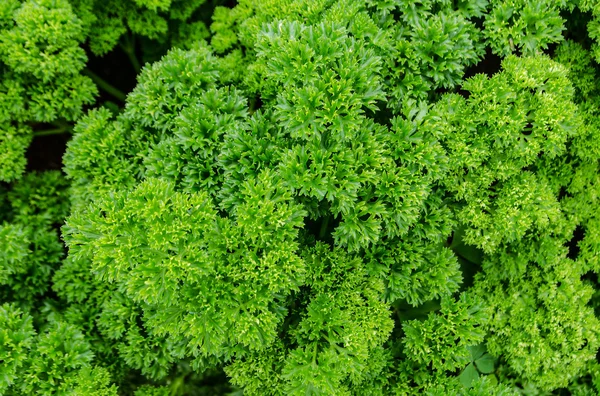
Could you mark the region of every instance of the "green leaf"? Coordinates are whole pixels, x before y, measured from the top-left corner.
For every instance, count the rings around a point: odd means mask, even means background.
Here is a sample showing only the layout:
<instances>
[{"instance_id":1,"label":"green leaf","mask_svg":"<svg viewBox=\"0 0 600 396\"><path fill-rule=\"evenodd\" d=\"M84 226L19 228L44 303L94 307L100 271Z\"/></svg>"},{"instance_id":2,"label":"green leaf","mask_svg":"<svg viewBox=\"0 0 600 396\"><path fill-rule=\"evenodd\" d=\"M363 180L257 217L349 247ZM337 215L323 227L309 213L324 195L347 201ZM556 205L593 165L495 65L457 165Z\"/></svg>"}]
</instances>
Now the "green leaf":
<instances>
[{"instance_id":1,"label":"green leaf","mask_svg":"<svg viewBox=\"0 0 600 396\"><path fill-rule=\"evenodd\" d=\"M479 374L477 370L474 366L473 363L469 363L460 375L459 378L460 382L466 387L469 388L473 382L474 381L479 378Z\"/></svg>"},{"instance_id":2,"label":"green leaf","mask_svg":"<svg viewBox=\"0 0 600 396\"><path fill-rule=\"evenodd\" d=\"M495 361L494 357L487 353L475 361L475 364L480 373L486 374L489 374L493 372L495 368Z\"/></svg>"},{"instance_id":3,"label":"green leaf","mask_svg":"<svg viewBox=\"0 0 600 396\"><path fill-rule=\"evenodd\" d=\"M486 349L485 345L481 344L473 346L471 346L467 347L467 348L471 354L472 360L473 362L480 358L486 353Z\"/></svg>"}]
</instances>

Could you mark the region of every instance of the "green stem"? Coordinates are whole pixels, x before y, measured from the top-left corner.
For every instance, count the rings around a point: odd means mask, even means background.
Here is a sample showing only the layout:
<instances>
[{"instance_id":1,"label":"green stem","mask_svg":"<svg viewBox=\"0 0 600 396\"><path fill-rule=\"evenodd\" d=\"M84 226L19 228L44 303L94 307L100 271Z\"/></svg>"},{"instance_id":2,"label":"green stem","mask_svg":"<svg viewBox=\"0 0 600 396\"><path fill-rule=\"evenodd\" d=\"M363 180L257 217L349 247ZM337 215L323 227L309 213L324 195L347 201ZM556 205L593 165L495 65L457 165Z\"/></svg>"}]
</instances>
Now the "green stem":
<instances>
[{"instance_id":1,"label":"green stem","mask_svg":"<svg viewBox=\"0 0 600 396\"><path fill-rule=\"evenodd\" d=\"M141 69L141 65L135 54L135 36L131 35L125 35L122 42L120 42L120 46L122 50L126 53L133 67L138 74Z\"/></svg>"},{"instance_id":2,"label":"green stem","mask_svg":"<svg viewBox=\"0 0 600 396\"><path fill-rule=\"evenodd\" d=\"M71 132L70 128L67 128L61 127L59 128L51 129L35 132L34 132L33 136L35 137L44 136L57 135Z\"/></svg>"},{"instance_id":3,"label":"green stem","mask_svg":"<svg viewBox=\"0 0 600 396\"><path fill-rule=\"evenodd\" d=\"M181 376L177 377L170 386L170 396L176 396L180 393L180 389L184 383L185 376Z\"/></svg>"},{"instance_id":4,"label":"green stem","mask_svg":"<svg viewBox=\"0 0 600 396\"><path fill-rule=\"evenodd\" d=\"M104 80L100 77L88 69L86 69L82 72L86 75L91 78L98 87L114 97L115 98L122 102L125 102L127 96L120 90Z\"/></svg>"},{"instance_id":5,"label":"green stem","mask_svg":"<svg viewBox=\"0 0 600 396\"><path fill-rule=\"evenodd\" d=\"M330 219L331 216L326 216L322 223L319 234L319 239L323 239L324 238L327 231Z\"/></svg>"}]
</instances>

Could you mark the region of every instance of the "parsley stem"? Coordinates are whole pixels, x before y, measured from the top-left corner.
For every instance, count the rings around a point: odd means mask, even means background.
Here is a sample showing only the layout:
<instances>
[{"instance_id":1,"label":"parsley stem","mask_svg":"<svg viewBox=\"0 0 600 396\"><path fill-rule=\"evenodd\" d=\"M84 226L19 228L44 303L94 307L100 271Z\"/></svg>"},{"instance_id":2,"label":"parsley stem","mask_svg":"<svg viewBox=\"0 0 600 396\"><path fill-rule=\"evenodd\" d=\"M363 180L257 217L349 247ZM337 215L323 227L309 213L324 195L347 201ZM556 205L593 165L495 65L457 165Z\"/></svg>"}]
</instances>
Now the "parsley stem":
<instances>
[{"instance_id":1,"label":"parsley stem","mask_svg":"<svg viewBox=\"0 0 600 396\"><path fill-rule=\"evenodd\" d=\"M330 219L330 216L326 216L328 217L325 217L321 225L319 235L319 239L323 239L324 238L327 231Z\"/></svg>"},{"instance_id":2,"label":"parsley stem","mask_svg":"<svg viewBox=\"0 0 600 396\"><path fill-rule=\"evenodd\" d=\"M82 72L86 75L91 78L98 87L112 96L122 102L125 102L126 98L126 94L103 79L88 69L86 69Z\"/></svg>"},{"instance_id":3,"label":"parsley stem","mask_svg":"<svg viewBox=\"0 0 600 396\"><path fill-rule=\"evenodd\" d=\"M119 44L120 48L125 52L129 59L136 73L139 73L141 69L141 65L135 54L135 36L131 35L125 35L123 39Z\"/></svg>"},{"instance_id":4,"label":"parsley stem","mask_svg":"<svg viewBox=\"0 0 600 396\"><path fill-rule=\"evenodd\" d=\"M67 133L71 132L70 128L60 127L58 128L50 129L46 130L38 131L33 134L34 137L45 136L55 135Z\"/></svg>"}]
</instances>

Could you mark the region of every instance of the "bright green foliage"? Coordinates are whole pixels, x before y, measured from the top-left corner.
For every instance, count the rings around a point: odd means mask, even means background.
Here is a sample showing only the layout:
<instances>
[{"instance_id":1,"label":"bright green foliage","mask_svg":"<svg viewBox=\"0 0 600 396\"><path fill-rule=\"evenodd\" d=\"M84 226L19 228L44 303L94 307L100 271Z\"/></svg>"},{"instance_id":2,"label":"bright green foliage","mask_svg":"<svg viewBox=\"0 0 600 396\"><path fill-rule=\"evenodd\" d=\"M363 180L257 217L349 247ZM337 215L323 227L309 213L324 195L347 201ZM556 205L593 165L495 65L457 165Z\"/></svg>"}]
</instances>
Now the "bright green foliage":
<instances>
[{"instance_id":1,"label":"bright green foliage","mask_svg":"<svg viewBox=\"0 0 600 396\"><path fill-rule=\"evenodd\" d=\"M75 396L85 396L94 394L100 396L118 396L117 389L114 385L111 385L111 378L109 374L105 369L98 367L94 367L92 368L86 368L79 370L78 374L74 379L74 384L69 390L70 393Z\"/></svg>"},{"instance_id":2,"label":"bright green foliage","mask_svg":"<svg viewBox=\"0 0 600 396\"><path fill-rule=\"evenodd\" d=\"M250 349L261 348L261 343L269 343L275 335L275 325L281 321L281 308L277 302L302 282L304 264L296 254L297 246L293 241L302 217L301 209L288 203L289 199L272 184L269 175L265 173L257 183L248 183L242 193L248 202L240 206L240 214L236 223L218 218L205 194L186 195L172 191L173 186L152 178L127 195L110 197L88 213L83 224L73 217L68 227L87 230L81 234L66 231L76 259L92 258L92 270L100 279L116 283L119 291L135 302L148 304L146 317L156 329L156 335L182 336L195 356L229 355L227 345L240 345ZM266 195L281 203L262 207L254 213L247 213ZM217 305L205 310L210 301L215 301ZM81 245L86 247L80 251L74 248ZM201 301L192 296L203 296ZM247 251L256 251L250 256ZM119 256L124 258L119 265Z\"/></svg>"},{"instance_id":3,"label":"bright green foliage","mask_svg":"<svg viewBox=\"0 0 600 396\"><path fill-rule=\"evenodd\" d=\"M109 124L108 112L95 112L81 121L66 157L67 171L72 178L83 210L70 218L65 234L75 262L89 261L96 280L114 282L121 298L104 303L98 324L101 333L120 342L119 352L128 365L160 379L170 364L186 355L196 359L194 365L207 366L214 359L236 362L228 372L250 392L259 392L264 386L247 384L248 370L277 354L282 362L271 369L280 380L276 386L282 392L303 392L310 389L336 393L382 385L361 374L366 364L374 364L384 371L387 361L381 347L392 327L383 300L385 284L381 277L368 278L365 264L341 251L327 260L325 245L300 254L300 241L310 236L298 234L306 216L321 223L321 238L331 233L335 216L343 219L332 236L352 252L377 241L380 227L389 238L406 233L419 217L417 206L427 198L429 186L442 170L435 167L435 159L444 155L441 147L415 130L426 110L407 108L405 117L396 120L392 131L364 115L383 94L377 78L380 63L364 41L353 40L344 28L323 24L313 27L290 22L282 31L265 31L257 63L274 56L276 47L285 46L284 31L301 35L290 43L313 53L321 48L332 54L305 66L314 69L313 87L294 80L295 74L286 59L267 67L267 93L289 85L289 95L272 97L273 110L251 112L241 92L216 85L222 65L202 45L188 52L176 51L143 72L123 114ZM302 318L289 329L298 346L292 351L276 342L277 329L288 314ZM431 224L441 220L444 232L448 232L449 211L439 208L440 197L431 197ZM333 272L333 263L340 266L339 273L357 273L344 287L333 277L321 279L320 271ZM415 225L415 236L442 242L435 226ZM286 305L291 292L303 294L307 302L290 313ZM432 251L431 260L447 261L458 285L460 278L456 262L448 255L436 259ZM391 189L375 182L382 177L407 181ZM334 68L344 62L363 64L355 71ZM413 142L394 149L395 143L412 134ZM314 107L318 118L306 122L297 118L309 114ZM427 269L428 261L422 264L424 283L434 276ZM89 151L100 146L108 148L101 157ZM328 114L327 107L336 100L340 110ZM67 273L61 272L60 284L68 288ZM290 49L293 61L303 64L295 49ZM138 329L139 323L125 318L140 318L146 330ZM104 172L118 172L121 183ZM432 175L419 175L430 164ZM158 354L144 354L150 344ZM318 78L316 73L331 73L327 79ZM314 163L305 172L299 164ZM373 197L380 197L381 202L372 205ZM375 80L362 80L374 73ZM340 306L330 305L334 297ZM402 197L403 190L414 195ZM332 363L343 358L346 364ZM84 204L91 197L93 206ZM72 289L72 298L80 293Z\"/></svg>"},{"instance_id":4,"label":"bright green foliage","mask_svg":"<svg viewBox=\"0 0 600 396\"><path fill-rule=\"evenodd\" d=\"M0 359L2 362L0 369L0 392L4 393L8 387L12 385L22 369L23 365L26 360L35 335L32 324L32 320L30 316L22 312L14 306L9 304L3 304L0 308Z\"/></svg>"},{"instance_id":5,"label":"bright green foliage","mask_svg":"<svg viewBox=\"0 0 600 396\"><path fill-rule=\"evenodd\" d=\"M569 77L574 81L575 91L580 113L585 121L585 126L575 140L571 151L571 155L564 165L568 168L560 174L567 192L563 206L567 212L572 222L579 224L584 233L584 239L577 244L580 250L577 262L582 271L593 271L597 274L600 270L600 240L597 232L600 226L600 212L594 208L598 205L600 186L600 165L597 160L600 155L600 147L597 143L600 138L600 130L598 104L598 75L592 67L592 55L575 43L568 42L559 47L556 56L570 68Z\"/></svg>"},{"instance_id":6,"label":"bright green foliage","mask_svg":"<svg viewBox=\"0 0 600 396\"><path fill-rule=\"evenodd\" d=\"M95 394L105 396L117 396L116 388L110 384L110 377L104 368L93 368L90 364L93 358L90 346L80 331L72 325L58 322L52 323L48 329L37 337L29 352L28 359L21 370L11 390L17 394L56 395L56 394L85 395Z\"/></svg>"},{"instance_id":7,"label":"bright green foliage","mask_svg":"<svg viewBox=\"0 0 600 396\"><path fill-rule=\"evenodd\" d=\"M92 103L97 91L91 79L80 74L88 57L80 46L85 38L83 26L67 0L52 1L48 0L37 1L29 0L22 2L15 0L9 0L0 5L0 145L2 152L0 159L0 181L10 181L19 178L25 167L24 153L32 138L32 129L24 123L46 123L60 120L73 121L81 115L83 105Z\"/></svg>"},{"instance_id":8,"label":"bright green foliage","mask_svg":"<svg viewBox=\"0 0 600 396\"><path fill-rule=\"evenodd\" d=\"M3 61L8 68L17 73L25 73L43 82L47 82L67 70L78 71L82 69L86 60L84 51L77 45L84 39L83 28L67 1L27 1L14 11L12 18L13 25L11 29L7 29L2 37L3 49Z\"/></svg>"},{"instance_id":9,"label":"bright green foliage","mask_svg":"<svg viewBox=\"0 0 600 396\"><path fill-rule=\"evenodd\" d=\"M276 394L302 394L308 393L348 394L352 391L360 393L362 386L370 390L372 370L385 363L385 353L380 346L390 333L392 325L387 309L380 297L383 287L382 281L374 281L365 276L364 265L360 260L338 250L330 251L326 245L318 243L316 247L306 252L308 271L307 283L311 285L311 291L302 293L301 299L306 305L300 315L300 321L288 323L290 335L262 353L254 353L225 369L235 384L242 386L248 394L260 394L266 384Z\"/></svg>"},{"instance_id":10,"label":"bright green foliage","mask_svg":"<svg viewBox=\"0 0 600 396\"><path fill-rule=\"evenodd\" d=\"M212 2L197 0L10 0L0 3L0 181L0 217L0 394L177 396L184 395L535 395L600 393L600 201L600 81L596 61L596 5L591 2L466 0L457 1L319 0ZM48 127L74 132L63 158L65 176L56 171L23 174L27 146ZM98 76L115 74L109 62L125 60L138 73L136 87L126 95ZM85 110L98 94L103 105Z\"/></svg>"},{"instance_id":11,"label":"bright green foliage","mask_svg":"<svg viewBox=\"0 0 600 396\"><path fill-rule=\"evenodd\" d=\"M526 55L533 55L548 48L548 45L562 40L562 33L564 29L564 20L560 14L561 10L567 8L568 3L564 1L538 0L506 0L502 1L492 0L490 12L486 17L483 30L493 52L499 55L506 55L518 51Z\"/></svg>"},{"instance_id":12,"label":"bright green foliage","mask_svg":"<svg viewBox=\"0 0 600 396\"><path fill-rule=\"evenodd\" d=\"M441 308L438 314L429 314L426 320L422 321L415 320L402 323L405 334L404 344L410 359L426 366L430 366L435 370L445 370L452 371L466 366L469 362L470 352L466 347L479 344L483 339L485 333L480 326L486 324L488 317L481 307L470 301L469 295L461 294L460 303L447 299L442 299Z\"/></svg>"},{"instance_id":13,"label":"bright green foliage","mask_svg":"<svg viewBox=\"0 0 600 396\"><path fill-rule=\"evenodd\" d=\"M88 345L82 334L70 325L57 323L40 335L31 349L29 362L23 369L19 376L20 380L14 385L26 394L53 394L70 385L69 382L74 379L77 369L89 365L93 357Z\"/></svg>"},{"instance_id":14,"label":"bright green foliage","mask_svg":"<svg viewBox=\"0 0 600 396\"><path fill-rule=\"evenodd\" d=\"M13 301L18 300L30 303L34 297L46 291L53 267L58 266L63 255L63 247L58 238L57 232L48 228L35 229L21 224L2 224L0 228L0 240L1 244L0 257L0 291L3 301Z\"/></svg>"},{"instance_id":15,"label":"bright green foliage","mask_svg":"<svg viewBox=\"0 0 600 396\"><path fill-rule=\"evenodd\" d=\"M154 344L142 345L138 342L139 338L138 311L131 308L131 304L127 304L125 299L109 285L96 283L91 275L88 261L76 262L69 258L53 276L53 290L70 305L63 313L53 313L58 319L74 324L83 330L94 349L96 361L109 369L114 380L122 380L128 373L125 367L125 360L128 355L127 363L139 370L143 369L144 374L155 376L165 370L165 363L157 361L155 348L162 349L161 345L165 345L165 339L160 339ZM115 345L113 340L122 340L119 344ZM123 359L114 360L120 354ZM105 327L104 323L110 323Z\"/></svg>"},{"instance_id":16,"label":"bright green foliage","mask_svg":"<svg viewBox=\"0 0 600 396\"><path fill-rule=\"evenodd\" d=\"M69 210L66 183L60 172L49 171L42 173L29 173L7 190L0 191L1 224L0 229L0 297L4 303L0 308L0 393L9 395L28 394L50 395L63 394L87 396L92 394L116 396L116 389L106 368L92 366L93 354L90 344L79 328L65 322L55 321L53 316L41 314L36 308L49 288L53 271L59 266L64 252L56 228ZM25 311L31 310L33 315Z\"/></svg>"},{"instance_id":17,"label":"bright green foliage","mask_svg":"<svg viewBox=\"0 0 600 396\"><path fill-rule=\"evenodd\" d=\"M32 132L28 127L24 126L15 127L7 123L0 123L0 180L4 181L17 179L23 172L26 165L25 152L32 139Z\"/></svg>"},{"instance_id":18,"label":"bright green foliage","mask_svg":"<svg viewBox=\"0 0 600 396\"><path fill-rule=\"evenodd\" d=\"M91 112L77 124L74 130L75 136L69 143L70 150L65 155L65 163L74 163L69 159L74 156L78 157L77 166L66 166L65 171L68 176L76 180L73 184L72 188L74 192L73 197L74 204L78 203L79 198L77 192L82 191L84 187L87 189L86 193L90 194L101 189L102 185L112 184L119 185L128 185L132 181L135 174L134 164L128 164L125 157L118 151L133 152L137 149L135 140L126 138L119 124L107 125L107 122L111 115L109 109L98 109ZM83 130L87 131L85 135L79 134ZM112 167L115 163L120 163L120 166ZM102 152L102 156L98 154L98 150Z\"/></svg>"},{"instance_id":19,"label":"bright green foliage","mask_svg":"<svg viewBox=\"0 0 600 396\"><path fill-rule=\"evenodd\" d=\"M490 380L489 377L482 377L473 381L470 388L466 389L453 383L443 386L436 386L425 393L425 394L429 396L442 395L440 394L449 395L472 396L485 396L489 395L494 396L515 396L519 394L514 390L507 386L498 383L494 380Z\"/></svg>"},{"instance_id":20,"label":"bright green foliage","mask_svg":"<svg viewBox=\"0 0 600 396\"><path fill-rule=\"evenodd\" d=\"M16 183L10 191L4 192L0 191L0 195L4 195L9 204L2 206L2 211L6 216L0 224L0 295L4 301L18 301L29 304L33 302L34 296L44 293L48 288L52 271L59 265L64 253L56 228L68 211L68 200L65 180L59 173L50 171L43 173L30 173Z\"/></svg>"},{"instance_id":21,"label":"bright green foliage","mask_svg":"<svg viewBox=\"0 0 600 396\"><path fill-rule=\"evenodd\" d=\"M85 38L82 24L66 0L54 1L45 0L39 1L28 0L22 3L10 0L5 7L12 8L12 13L3 12L2 34L0 50L3 101L2 122L17 121L51 122L60 118L70 121L77 118L82 112L81 105L91 103L97 91L90 79L80 74L87 59L84 51L79 45Z\"/></svg>"},{"instance_id":22,"label":"bright green foliage","mask_svg":"<svg viewBox=\"0 0 600 396\"><path fill-rule=\"evenodd\" d=\"M591 50L591 52L594 57L596 61L600 61L600 45L597 43L600 38L600 3L595 0L582 0L578 2L578 6L582 11L587 12L592 16L592 20L588 22L587 27L589 37L595 41Z\"/></svg>"},{"instance_id":23,"label":"bright green foliage","mask_svg":"<svg viewBox=\"0 0 600 396\"><path fill-rule=\"evenodd\" d=\"M385 296L388 301L404 300L412 306L419 306L426 302L451 295L457 291L462 281L459 262L451 250L438 243L422 240L417 233L410 233L406 239L415 242L398 241L394 243L381 244L367 253L369 264L369 271L383 277L386 283L386 289Z\"/></svg>"},{"instance_id":24,"label":"bright green foliage","mask_svg":"<svg viewBox=\"0 0 600 396\"><path fill-rule=\"evenodd\" d=\"M594 359L600 343L599 337L600 323L590 307L586 307L593 293L593 288L582 283L580 279L581 274L572 261L564 257L564 248L556 247L559 252L544 245L545 250L538 249L539 243L529 247L527 243L522 243L520 249L523 253L515 258L505 254L484 261L484 269L486 276L489 272L510 274L507 287L493 279L479 279L477 283L487 304L495 309L489 323L492 333L488 340L488 348L493 355L503 357L520 378L533 381L542 389L552 389L564 387L585 369L587 362ZM522 273L513 274L509 272L520 261ZM538 250L552 253L545 257Z\"/></svg>"},{"instance_id":25,"label":"bright green foliage","mask_svg":"<svg viewBox=\"0 0 600 396\"><path fill-rule=\"evenodd\" d=\"M472 20L482 17L487 1L476 1L451 3L447 2L427 1L416 3L408 1L400 1L396 10L391 10L382 7L384 13L391 12L400 14L399 22L392 24L394 33L391 37L391 48L394 56L388 56L390 79L388 83L389 95L401 100L405 96L423 99L435 89L455 87L463 75L466 67L476 64L483 56L484 48L481 42L481 33L475 26Z\"/></svg>"},{"instance_id":26,"label":"bright green foliage","mask_svg":"<svg viewBox=\"0 0 600 396\"><path fill-rule=\"evenodd\" d=\"M103 55L112 50L119 42L122 36L130 32L136 35L154 40L163 41L169 39L169 25L174 26L180 21L186 21L206 0L74 0L70 0L75 9L80 16L88 33L90 49L97 55ZM126 41L122 44L125 51L129 52L134 50L131 46L131 42Z\"/></svg>"},{"instance_id":27,"label":"bright green foliage","mask_svg":"<svg viewBox=\"0 0 600 396\"><path fill-rule=\"evenodd\" d=\"M479 386L477 380L480 375L473 362L481 358L476 352L483 348L480 343L485 335L485 330L480 326L488 322L489 314L484 306L480 304L469 294L463 292L457 298L451 297L442 298L441 304L425 304L421 310L411 310L399 317L417 315L417 319L402 321L403 338L393 342L392 350L397 350L396 354L399 359L394 362L391 374L393 394L403 395L418 394L469 394L480 387L486 390L487 394L503 394L502 388L490 383L491 379L483 377ZM439 311L431 313L431 307ZM459 372L459 376L450 375ZM429 310L428 315L422 315ZM488 375L491 370L485 370Z\"/></svg>"},{"instance_id":28,"label":"bright green foliage","mask_svg":"<svg viewBox=\"0 0 600 396\"><path fill-rule=\"evenodd\" d=\"M559 219L560 208L555 196L556 191L534 172L545 159L552 160L565 152L568 138L576 133L580 122L575 115L576 107L572 100L573 91L567 78L567 71L560 65L546 58L532 58L523 60L509 56L503 63L504 71L489 79L483 75L478 75L466 81L462 88L469 92L468 100L456 95L446 95L432 110L428 125L439 135L449 154L449 172L444 182L445 187L464 203L456 216L465 224L464 240L488 253L494 252L501 243L510 243L520 240L530 228L544 230Z\"/></svg>"},{"instance_id":29,"label":"bright green foliage","mask_svg":"<svg viewBox=\"0 0 600 396\"><path fill-rule=\"evenodd\" d=\"M585 32L577 32L576 29L587 30L588 35L583 40L593 40L591 52L596 61L600 60L600 49L598 42L600 35L600 3L595 0L579 0L575 1L567 0L554 1L546 0L537 1L527 0L492 0L488 6L488 12L485 17L483 33L492 51L496 54L503 56L516 52L526 55L533 55L549 49L551 45L563 41L565 35L579 35ZM566 19L571 19L570 23L574 31L570 33L566 31L568 25Z\"/></svg>"},{"instance_id":30,"label":"bright green foliage","mask_svg":"<svg viewBox=\"0 0 600 396\"><path fill-rule=\"evenodd\" d=\"M9 224L5 224L0 229L0 237L3 245L2 254L2 275L0 278L0 282L8 282L11 276L16 273L24 272L24 270L21 266L21 263L27 258L29 241L22 227Z\"/></svg>"},{"instance_id":31,"label":"bright green foliage","mask_svg":"<svg viewBox=\"0 0 600 396\"><path fill-rule=\"evenodd\" d=\"M11 208L10 213L14 222L25 224L47 225L60 224L62 220L69 211L69 195L68 186L66 181L60 172L54 171L39 173L29 173L18 182L13 184L11 189L7 195Z\"/></svg>"},{"instance_id":32,"label":"bright green foliage","mask_svg":"<svg viewBox=\"0 0 600 396\"><path fill-rule=\"evenodd\" d=\"M569 241L577 226L594 227L593 214L581 214L575 201L593 199L590 190L570 188L571 198L559 196L570 184L586 182L596 153L583 142L593 140L591 118L580 114L582 86L570 69L537 52L561 38L540 25L513 48L499 50L490 27L491 50L504 55L518 48L534 57L507 56L494 76L476 75L461 83L461 93L436 94L432 90L458 85L465 68L484 56L483 37L471 19L482 17L486 4L450 7L426 3L421 6L306 1L282 8L275 3L240 3L234 9L216 9L210 47L202 43L170 53L158 63L144 69L123 113L115 117L102 109L82 118L65 158L67 175L73 182L76 207L63 230L71 257L55 278L58 292L74 304L97 303L96 337L112 340L123 363L151 378L163 378L180 359L200 371L223 364L231 382L249 394L381 394L513 394L519 383L545 391L567 386L586 374L598 345L599 324L588 304L594 289L579 279L584 273L561 246ZM553 26L562 25L525 4L517 11L525 21L541 18ZM469 291L458 294L463 284L463 270L482 266ZM581 252L596 246L586 233ZM591 269L592 252L577 259ZM399 322L394 325L388 307L391 302ZM571 176L560 173L565 164L574 171ZM423 101L439 98L431 107Z\"/></svg>"},{"instance_id":33,"label":"bright green foliage","mask_svg":"<svg viewBox=\"0 0 600 396\"><path fill-rule=\"evenodd\" d=\"M195 21L191 26L184 23L203 4L204 0L147 1L137 0L117 1L73 0L4 0L0 6L0 181L11 181L19 179L25 168L26 162L24 155L34 135L34 131L41 130L40 135L69 132L72 123L82 115L84 107L93 104L99 93L96 85L114 95L115 91L97 76L85 68L89 58L83 46L88 46L95 55L105 55L118 46L127 54L136 70L140 68L134 40L136 36L152 41L147 46L166 48L172 44L187 46L190 40L206 37L207 29L202 21ZM117 93L117 100L124 100L123 93ZM146 57L152 58L150 51L145 51Z\"/></svg>"},{"instance_id":34,"label":"bright green foliage","mask_svg":"<svg viewBox=\"0 0 600 396\"><path fill-rule=\"evenodd\" d=\"M282 8L277 0L261 1L241 1L232 9L217 7L213 17L211 45L217 53L221 53L240 46L246 51L254 49L265 23L276 21L301 21L306 24L324 23L343 27L353 36L368 43L376 54L383 56L386 69L381 72L388 77L384 82L388 88L388 106L396 106L396 100L402 101L406 96L424 98L435 88L453 88L463 75L465 67L475 64L483 56L483 47L480 42L480 34L470 19L482 16L486 5L485 1L474 1L467 4L458 4L430 1L415 3L401 1L393 3L385 1L359 2L348 0L336 1L300 0L292 1ZM243 77L251 87L258 82L251 72ZM255 69L251 64L249 71Z\"/></svg>"}]
</instances>

